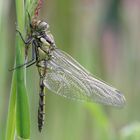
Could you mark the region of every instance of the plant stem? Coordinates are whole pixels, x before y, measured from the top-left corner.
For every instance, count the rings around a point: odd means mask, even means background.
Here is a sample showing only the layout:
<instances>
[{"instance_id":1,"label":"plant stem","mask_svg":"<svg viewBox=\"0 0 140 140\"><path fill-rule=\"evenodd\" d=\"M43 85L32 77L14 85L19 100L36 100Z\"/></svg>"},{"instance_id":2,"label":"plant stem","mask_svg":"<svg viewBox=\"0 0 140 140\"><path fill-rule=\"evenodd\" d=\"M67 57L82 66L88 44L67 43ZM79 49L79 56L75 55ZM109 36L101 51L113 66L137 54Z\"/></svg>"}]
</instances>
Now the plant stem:
<instances>
[{"instance_id":1,"label":"plant stem","mask_svg":"<svg viewBox=\"0 0 140 140\"><path fill-rule=\"evenodd\" d=\"M29 109L28 98L26 88L26 82L25 68L20 68L22 69L17 69L16 71L17 89L16 107L16 125L17 135L22 138L29 139L30 135L30 120ZM16 5L17 21L18 27L20 31L23 35L24 37L25 33L25 15L24 0L16 0ZM24 45L19 35L17 33L16 38L16 65L20 65L24 63L24 54L25 48L24 50Z\"/></svg>"}]
</instances>

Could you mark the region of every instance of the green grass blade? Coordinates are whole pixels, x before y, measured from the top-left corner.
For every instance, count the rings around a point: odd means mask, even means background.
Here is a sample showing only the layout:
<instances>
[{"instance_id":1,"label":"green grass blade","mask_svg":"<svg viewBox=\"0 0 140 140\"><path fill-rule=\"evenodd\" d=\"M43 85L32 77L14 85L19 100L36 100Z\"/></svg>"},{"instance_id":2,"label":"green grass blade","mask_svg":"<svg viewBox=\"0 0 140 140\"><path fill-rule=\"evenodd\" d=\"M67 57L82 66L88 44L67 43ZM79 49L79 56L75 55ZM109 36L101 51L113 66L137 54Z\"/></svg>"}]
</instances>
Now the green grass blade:
<instances>
[{"instance_id":1,"label":"green grass blade","mask_svg":"<svg viewBox=\"0 0 140 140\"><path fill-rule=\"evenodd\" d=\"M7 117L7 122L6 121L5 114L4 114L7 109L7 100L3 100L8 98L5 97L7 97L6 90L8 86L6 85L7 75L9 73L7 69L7 57L6 52L8 51L8 47L9 43L7 40L9 36L9 31L7 27L7 19L9 11L9 5L3 1L0 1L0 41L0 58L1 62L0 75L1 73L0 80L0 92L1 90L0 97L0 119L1 123L0 128L0 140L5 140L7 136L12 135L11 131L12 133L13 128L11 127L7 133L5 125L6 122L9 127L10 126L13 126L9 124L11 123L9 122L13 121L12 122L14 121L14 116L9 115L10 113L13 114L14 110L12 109L14 109L10 101L11 107L12 108L9 108L8 118ZM8 139L9 140L11 140L9 136ZM8 120L11 119L11 120L12 121ZM6 133L4 132L6 131Z\"/></svg>"},{"instance_id":2,"label":"green grass blade","mask_svg":"<svg viewBox=\"0 0 140 140\"><path fill-rule=\"evenodd\" d=\"M11 92L10 96L9 105L8 116L7 121L6 136L6 140L14 140L15 128L15 119L16 119L15 115L16 101L16 79L15 72L14 72L12 81Z\"/></svg>"},{"instance_id":3,"label":"green grass blade","mask_svg":"<svg viewBox=\"0 0 140 140\"><path fill-rule=\"evenodd\" d=\"M17 134L18 138L29 139L30 137L30 121L29 106L27 93L26 88L25 79L26 81L25 74L25 69L21 68L22 69L17 69L16 72L17 88L17 92L16 109L16 126ZM25 16L24 0L18 1L20 0L16 0L16 5L17 21L18 27L21 33L24 35L25 31L24 32L25 23L25 19L24 14ZM17 33L16 38L16 65L19 65L24 63L24 45L19 35Z\"/></svg>"},{"instance_id":4,"label":"green grass blade","mask_svg":"<svg viewBox=\"0 0 140 140\"><path fill-rule=\"evenodd\" d=\"M30 121L29 108L28 99L25 83L24 71L23 69L19 69L19 71L18 69L16 73L17 83L17 94L16 111L16 121L17 135L21 137L22 138L26 138L26 139L30 137ZM16 47L21 46L20 44L21 44L20 40L18 38L17 43ZM19 59L19 57L16 58ZM16 63L19 64L19 62Z\"/></svg>"}]
</instances>

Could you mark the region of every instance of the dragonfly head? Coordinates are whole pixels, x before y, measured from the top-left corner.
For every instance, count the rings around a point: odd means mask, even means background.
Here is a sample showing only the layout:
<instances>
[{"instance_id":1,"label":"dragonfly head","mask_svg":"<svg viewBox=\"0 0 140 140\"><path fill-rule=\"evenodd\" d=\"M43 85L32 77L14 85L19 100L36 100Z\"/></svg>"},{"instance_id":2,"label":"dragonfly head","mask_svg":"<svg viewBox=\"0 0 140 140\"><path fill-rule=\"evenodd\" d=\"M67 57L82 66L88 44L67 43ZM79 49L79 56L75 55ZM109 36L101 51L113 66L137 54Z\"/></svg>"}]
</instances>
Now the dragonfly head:
<instances>
[{"instance_id":1,"label":"dragonfly head","mask_svg":"<svg viewBox=\"0 0 140 140\"><path fill-rule=\"evenodd\" d=\"M34 20L32 23L31 27L31 31L34 37L35 36L39 36L43 34L48 30L49 26L47 22L42 21L38 20Z\"/></svg>"},{"instance_id":2,"label":"dragonfly head","mask_svg":"<svg viewBox=\"0 0 140 140\"><path fill-rule=\"evenodd\" d=\"M38 21L36 26L36 30L39 31L47 31L49 27L48 23L43 21Z\"/></svg>"}]
</instances>

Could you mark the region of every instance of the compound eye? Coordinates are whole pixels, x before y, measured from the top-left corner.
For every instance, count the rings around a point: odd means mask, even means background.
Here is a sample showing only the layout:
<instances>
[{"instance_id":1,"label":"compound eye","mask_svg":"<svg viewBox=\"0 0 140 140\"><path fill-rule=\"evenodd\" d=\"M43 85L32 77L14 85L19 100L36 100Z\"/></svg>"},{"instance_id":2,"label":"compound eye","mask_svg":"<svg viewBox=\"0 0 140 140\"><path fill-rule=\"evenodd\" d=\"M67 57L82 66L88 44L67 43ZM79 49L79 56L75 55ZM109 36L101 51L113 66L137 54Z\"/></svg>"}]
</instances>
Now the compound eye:
<instances>
[{"instance_id":1,"label":"compound eye","mask_svg":"<svg viewBox=\"0 0 140 140\"><path fill-rule=\"evenodd\" d=\"M40 22L38 26L38 29L41 30L47 30L49 27L48 23L44 22Z\"/></svg>"}]
</instances>

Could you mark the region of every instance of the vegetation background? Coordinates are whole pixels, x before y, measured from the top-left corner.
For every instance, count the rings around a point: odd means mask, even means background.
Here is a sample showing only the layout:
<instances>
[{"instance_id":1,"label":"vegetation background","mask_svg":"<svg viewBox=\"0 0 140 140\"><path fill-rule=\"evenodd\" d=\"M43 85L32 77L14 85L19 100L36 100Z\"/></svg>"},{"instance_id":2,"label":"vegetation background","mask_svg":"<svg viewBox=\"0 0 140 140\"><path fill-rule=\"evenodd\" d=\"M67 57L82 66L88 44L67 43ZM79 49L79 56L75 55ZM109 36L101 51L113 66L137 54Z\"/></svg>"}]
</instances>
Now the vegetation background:
<instances>
[{"instance_id":1,"label":"vegetation background","mask_svg":"<svg viewBox=\"0 0 140 140\"><path fill-rule=\"evenodd\" d=\"M56 96L46 89L46 121L42 133L39 133L37 127L37 115L39 87L39 75L36 66L33 66L27 69L27 90L29 98L31 122L31 140L80 140L140 140L140 83L140 37L140 0L58 0L44 0L43 6L41 10L40 19L47 21L50 25L50 30L54 37L58 47L68 53L79 62L88 70L96 76L112 85L122 91L126 98L126 104L124 108L118 109L113 107L90 103L82 103L64 99L66 98ZM5 136L7 118L11 84L12 73L7 70L14 66L15 52L15 36L16 32L15 30L16 26L15 5L14 1L6 0L4 1L0 0L0 61L1 59L0 68L0 140L4 140Z\"/></svg>"}]
</instances>

